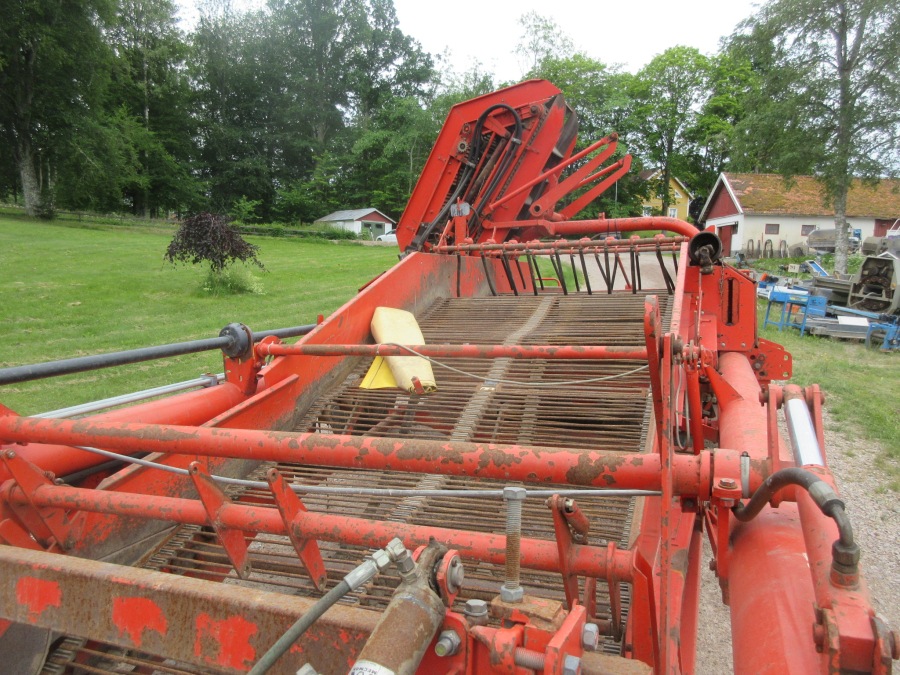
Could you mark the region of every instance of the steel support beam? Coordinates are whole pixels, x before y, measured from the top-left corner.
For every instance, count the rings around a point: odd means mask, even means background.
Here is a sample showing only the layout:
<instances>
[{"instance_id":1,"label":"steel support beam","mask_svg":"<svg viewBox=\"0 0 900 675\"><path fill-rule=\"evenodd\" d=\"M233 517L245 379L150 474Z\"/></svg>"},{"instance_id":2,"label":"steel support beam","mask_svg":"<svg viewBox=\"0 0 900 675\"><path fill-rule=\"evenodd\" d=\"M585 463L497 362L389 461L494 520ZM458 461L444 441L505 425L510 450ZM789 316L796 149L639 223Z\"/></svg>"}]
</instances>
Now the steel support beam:
<instances>
[{"instance_id":1,"label":"steel support beam","mask_svg":"<svg viewBox=\"0 0 900 675\"><path fill-rule=\"evenodd\" d=\"M86 489L46 484L36 488L26 496L22 488L7 482L0 495L11 504L69 511L76 510L197 525L207 525L253 533L288 534L287 526L277 509L238 503L226 503L217 510L215 523L211 522L208 512L201 501L197 500ZM297 512L290 525L297 539L328 541L370 547L382 547L395 537L400 537L408 548L414 549L427 543L432 537L451 548L458 550L463 559L505 564L506 536L454 529L420 526L309 512ZM574 545L566 563L571 571L581 576L605 578L610 560L607 548ZM522 567L553 572L562 570L556 542L526 538L521 540ZM622 581L630 581L631 552L621 551L615 554L611 570Z\"/></svg>"},{"instance_id":2,"label":"steel support beam","mask_svg":"<svg viewBox=\"0 0 900 675\"><path fill-rule=\"evenodd\" d=\"M283 356L296 355L319 356L411 356L410 349L422 356L433 358L473 358L496 359L502 358L564 360L647 360L647 349L624 346L572 346L550 345L527 346L483 345L411 345L401 346L389 344L301 344L289 345L266 343L256 346L257 356Z\"/></svg>"},{"instance_id":3,"label":"steel support beam","mask_svg":"<svg viewBox=\"0 0 900 675\"><path fill-rule=\"evenodd\" d=\"M316 600L84 559L0 545L0 577L8 581L0 585L0 618L112 644L226 673L244 673L301 616L310 609ZM292 675L307 661L322 675L345 675L376 625L380 613L339 604L327 611L274 667L269 675Z\"/></svg>"},{"instance_id":4,"label":"steel support beam","mask_svg":"<svg viewBox=\"0 0 900 675\"><path fill-rule=\"evenodd\" d=\"M100 422L90 420L47 420L6 415L0 417L0 439L6 442L33 442L95 447L127 453L138 451L302 463L307 465L397 470L407 472L473 476L526 482L660 490L660 458L654 454L603 452L504 444L455 442L428 440L264 431L254 430ZM699 456L676 455L674 463L675 487L677 494L697 494L701 481L701 460ZM754 489L766 477L754 471L751 476Z\"/></svg>"}]
</instances>

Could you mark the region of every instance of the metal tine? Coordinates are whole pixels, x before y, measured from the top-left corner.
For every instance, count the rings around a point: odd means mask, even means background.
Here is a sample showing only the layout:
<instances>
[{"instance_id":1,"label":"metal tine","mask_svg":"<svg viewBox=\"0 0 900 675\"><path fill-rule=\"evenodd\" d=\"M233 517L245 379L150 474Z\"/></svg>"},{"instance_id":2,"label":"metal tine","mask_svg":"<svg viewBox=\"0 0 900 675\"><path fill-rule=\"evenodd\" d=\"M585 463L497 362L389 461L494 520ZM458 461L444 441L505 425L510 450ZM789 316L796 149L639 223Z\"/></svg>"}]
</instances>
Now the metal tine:
<instances>
[{"instance_id":1,"label":"metal tine","mask_svg":"<svg viewBox=\"0 0 900 675\"><path fill-rule=\"evenodd\" d=\"M520 279L523 287L523 291L527 289L527 284L525 280L519 260L519 256L516 256L513 261L519 274Z\"/></svg>"},{"instance_id":2,"label":"metal tine","mask_svg":"<svg viewBox=\"0 0 900 675\"><path fill-rule=\"evenodd\" d=\"M666 285L667 291L670 295L674 293L674 283L665 265L665 262L660 247L657 245L656 252L656 256L660 266L664 281Z\"/></svg>"},{"instance_id":3,"label":"metal tine","mask_svg":"<svg viewBox=\"0 0 900 675\"><path fill-rule=\"evenodd\" d=\"M637 290L642 290L642 281L640 265L640 251L634 251L635 257L636 283Z\"/></svg>"},{"instance_id":4,"label":"metal tine","mask_svg":"<svg viewBox=\"0 0 900 675\"><path fill-rule=\"evenodd\" d=\"M580 292L580 288L578 276L576 267L575 263L574 254L570 253L570 261L576 288L576 292Z\"/></svg>"},{"instance_id":5,"label":"metal tine","mask_svg":"<svg viewBox=\"0 0 900 675\"><path fill-rule=\"evenodd\" d=\"M487 262L483 252L480 255L483 265L486 279L488 283L491 292L494 297L498 295L491 278L489 271Z\"/></svg>"},{"instance_id":6,"label":"metal tine","mask_svg":"<svg viewBox=\"0 0 900 675\"><path fill-rule=\"evenodd\" d=\"M595 252L594 255L600 272L607 287L608 294L612 294L612 285L606 270L605 271L599 257L599 253ZM606 251L607 264L608 266L608 251Z\"/></svg>"},{"instance_id":7,"label":"metal tine","mask_svg":"<svg viewBox=\"0 0 900 675\"><path fill-rule=\"evenodd\" d=\"M509 260L504 251L501 255L501 259L504 270L510 285L512 289L515 296L518 296L518 292L513 274L511 268Z\"/></svg>"},{"instance_id":8,"label":"metal tine","mask_svg":"<svg viewBox=\"0 0 900 675\"><path fill-rule=\"evenodd\" d=\"M560 284L562 287L564 295L568 295L568 291L566 283L564 277L563 268L559 254L558 250L555 250L552 259L556 258L555 259L555 264L554 266L558 274Z\"/></svg>"},{"instance_id":9,"label":"metal tine","mask_svg":"<svg viewBox=\"0 0 900 675\"><path fill-rule=\"evenodd\" d=\"M592 295L592 291L588 275L587 267L584 254L583 249L579 249L578 254L580 258L583 272L586 289L589 295Z\"/></svg>"},{"instance_id":10,"label":"metal tine","mask_svg":"<svg viewBox=\"0 0 900 675\"><path fill-rule=\"evenodd\" d=\"M531 257L526 250L525 255L529 270L533 291L533 293L536 297L538 294L538 283L535 278L534 268L532 262ZM543 288L543 285L541 281L541 288Z\"/></svg>"},{"instance_id":11,"label":"metal tine","mask_svg":"<svg viewBox=\"0 0 900 675\"><path fill-rule=\"evenodd\" d=\"M609 289L609 293L611 294L614 286L615 280L618 270L618 264L614 263L612 269L611 276L611 280ZM606 261L607 267L607 272L609 272L610 263L608 253L608 246L605 250ZM616 252L616 259L618 262L618 255Z\"/></svg>"},{"instance_id":12,"label":"metal tine","mask_svg":"<svg viewBox=\"0 0 900 675\"><path fill-rule=\"evenodd\" d=\"M675 251L673 250L672 252L672 256L676 274L678 273L678 258Z\"/></svg>"},{"instance_id":13,"label":"metal tine","mask_svg":"<svg viewBox=\"0 0 900 675\"><path fill-rule=\"evenodd\" d=\"M636 278L635 271L635 253L633 247L629 253L630 262L631 270L631 278L632 282L631 284L632 294L636 294L637 290Z\"/></svg>"}]
</instances>

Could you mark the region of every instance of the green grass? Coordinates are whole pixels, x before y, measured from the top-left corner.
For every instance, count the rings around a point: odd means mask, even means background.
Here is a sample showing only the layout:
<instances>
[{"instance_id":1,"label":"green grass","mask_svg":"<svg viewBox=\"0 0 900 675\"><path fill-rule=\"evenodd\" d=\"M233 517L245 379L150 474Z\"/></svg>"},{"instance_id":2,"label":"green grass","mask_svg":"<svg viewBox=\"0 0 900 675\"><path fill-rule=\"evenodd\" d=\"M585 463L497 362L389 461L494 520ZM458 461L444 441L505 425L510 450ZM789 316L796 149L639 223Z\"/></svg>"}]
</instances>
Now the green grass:
<instances>
[{"instance_id":1,"label":"green grass","mask_svg":"<svg viewBox=\"0 0 900 675\"><path fill-rule=\"evenodd\" d=\"M215 336L224 325L238 320L257 330L313 323L317 314L330 314L355 294L360 286L397 262L397 248L312 240L246 237L261 248L259 256L269 272L250 267L264 294L214 295L200 290L207 273L204 267L174 267L163 262L163 253L173 234L89 223L36 221L16 214L1 214L0 225L0 368ZM0 402L23 415L40 412L222 371L221 353L209 352L0 387Z\"/></svg>"},{"instance_id":2,"label":"green grass","mask_svg":"<svg viewBox=\"0 0 900 675\"><path fill-rule=\"evenodd\" d=\"M783 345L793 356L794 373L791 382L804 386L816 383L820 385L826 397L826 407L836 427L849 438L878 443L882 450L882 465L892 477L891 488L900 491L900 353L882 353L856 341L843 341L809 335L800 338L797 329L785 329L782 333L775 328L760 329L760 336ZM759 325L762 326L766 303L759 301Z\"/></svg>"}]
</instances>

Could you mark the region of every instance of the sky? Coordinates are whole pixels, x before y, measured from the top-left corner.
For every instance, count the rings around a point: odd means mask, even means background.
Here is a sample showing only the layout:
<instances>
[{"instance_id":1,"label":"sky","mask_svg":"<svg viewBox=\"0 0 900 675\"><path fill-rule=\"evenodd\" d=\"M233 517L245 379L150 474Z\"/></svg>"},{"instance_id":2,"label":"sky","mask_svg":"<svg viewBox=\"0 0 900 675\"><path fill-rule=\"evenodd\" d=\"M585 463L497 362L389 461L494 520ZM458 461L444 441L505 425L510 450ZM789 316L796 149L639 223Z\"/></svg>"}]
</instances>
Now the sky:
<instances>
[{"instance_id":1,"label":"sky","mask_svg":"<svg viewBox=\"0 0 900 675\"><path fill-rule=\"evenodd\" d=\"M521 31L517 21L522 14L534 10L543 17L553 19L573 41L577 49L602 62L622 64L627 71L636 72L656 55L673 46L682 45L695 47L705 54L715 53L720 38L731 33L739 22L754 12L757 3L750 0L682 0L676 3L659 0L633 0L620 3L522 0L394 0L400 29L420 42L425 50L438 55L450 48L453 68L459 72L467 70L476 60L495 73L497 81L517 81L524 74L513 53ZM188 31L196 20L196 0L177 0L181 8L182 28ZM234 0L235 8L261 6L261 0Z\"/></svg>"}]
</instances>

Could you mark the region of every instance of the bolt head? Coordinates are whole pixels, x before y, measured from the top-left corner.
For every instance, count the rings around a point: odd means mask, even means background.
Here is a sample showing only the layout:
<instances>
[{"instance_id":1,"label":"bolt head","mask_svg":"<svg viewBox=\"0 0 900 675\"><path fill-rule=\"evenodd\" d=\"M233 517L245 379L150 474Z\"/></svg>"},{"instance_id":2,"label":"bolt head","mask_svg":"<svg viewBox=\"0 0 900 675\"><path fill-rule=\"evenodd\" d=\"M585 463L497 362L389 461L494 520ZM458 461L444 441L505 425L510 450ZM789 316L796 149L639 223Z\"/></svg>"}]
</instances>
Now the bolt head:
<instances>
[{"instance_id":1,"label":"bolt head","mask_svg":"<svg viewBox=\"0 0 900 675\"><path fill-rule=\"evenodd\" d=\"M718 484L720 488L725 489L737 489L737 482L733 479L725 478L720 479Z\"/></svg>"},{"instance_id":2,"label":"bolt head","mask_svg":"<svg viewBox=\"0 0 900 675\"><path fill-rule=\"evenodd\" d=\"M465 602L464 613L466 616L475 617L486 616L488 613L488 605L484 600L476 599L470 599Z\"/></svg>"},{"instance_id":3,"label":"bolt head","mask_svg":"<svg viewBox=\"0 0 900 675\"><path fill-rule=\"evenodd\" d=\"M451 630L446 630L441 633L434 649L436 655L440 657L452 656L459 652L461 644L461 639L455 631Z\"/></svg>"},{"instance_id":4,"label":"bolt head","mask_svg":"<svg viewBox=\"0 0 900 675\"><path fill-rule=\"evenodd\" d=\"M309 664L304 664L297 672L296 670L296 675L318 675L313 666Z\"/></svg>"},{"instance_id":5,"label":"bolt head","mask_svg":"<svg viewBox=\"0 0 900 675\"><path fill-rule=\"evenodd\" d=\"M596 650L599 644L600 631L598 625L591 623L586 623L582 632L582 648L586 651L592 652Z\"/></svg>"},{"instance_id":6,"label":"bolt head","mask_svg":"<svg viewBox=\"0 0 900 675\"><path fill-rule=\"evenodd\" d=\"M570 655L566 655L564 661L562 675L580 675L581 671L582 662L580 658Z\"/></svg>"},{"instance_id":7,"label":"bolt head","mask_svg":"<svg viewBox=\"0 0 900 675\"><path fill-rule=\"evenodd\" d=\"M518 603L522 602L524 595L524 589L520 586L514 589L510 589L505 587L501 587L500 596L502 601L508 603Z\"/></svg>"},{"instance_id":8,"label":"bolt head","mask_svg":"<svg viewBox=\"0 0 900 675\"><path fill-rule=\"evenodd\" d=\"M448 587L451 592L456 592L461 586L464 580L464 568L459 557L460 556L454 556L449 565L447 576Z\"/></svg>"},{"instance_id":9,"label":"bolt head","mask_svg":"<svg viewBox=\"0 0 900 675\"><path fill-rule=\"evenodd\" d=\"M504 500L511 500L520 501L525 499L527 494L527 489L520 487L505 487L503 491L503 496Z\"/></svg>"}]
</instances>

